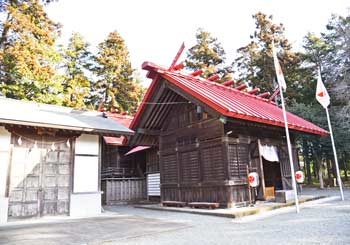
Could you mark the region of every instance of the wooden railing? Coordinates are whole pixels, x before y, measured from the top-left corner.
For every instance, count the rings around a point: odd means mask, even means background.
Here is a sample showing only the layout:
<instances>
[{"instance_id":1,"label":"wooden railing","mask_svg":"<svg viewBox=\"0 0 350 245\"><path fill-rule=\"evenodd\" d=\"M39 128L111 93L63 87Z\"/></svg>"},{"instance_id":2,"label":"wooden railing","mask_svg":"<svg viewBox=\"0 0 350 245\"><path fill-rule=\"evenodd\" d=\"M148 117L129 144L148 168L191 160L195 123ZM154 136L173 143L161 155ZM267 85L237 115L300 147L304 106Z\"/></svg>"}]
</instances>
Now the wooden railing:
<instances>
[{"instance_id":1,"label":"wooden railing","mask_svg":"<svg viewBox=\"0 0 350 245\"><path fill-rule=\"evenodd\" d=\"M101 177L102 179L106 178L121 177L134 177L136 174L136 170L132 168L124 168L112 167L108 167L103 169L102 169L101 173Z\"/></svg>"}]
</instances>

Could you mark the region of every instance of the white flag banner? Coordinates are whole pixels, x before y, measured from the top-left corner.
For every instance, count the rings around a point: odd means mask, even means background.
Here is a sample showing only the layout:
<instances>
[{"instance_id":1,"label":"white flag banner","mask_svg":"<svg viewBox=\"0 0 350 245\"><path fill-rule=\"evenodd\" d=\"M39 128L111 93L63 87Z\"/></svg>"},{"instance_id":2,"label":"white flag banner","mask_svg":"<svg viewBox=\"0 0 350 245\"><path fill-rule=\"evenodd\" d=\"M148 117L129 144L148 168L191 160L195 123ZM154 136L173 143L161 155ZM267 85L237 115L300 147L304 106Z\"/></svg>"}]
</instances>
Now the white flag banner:
<instances>
[{"instance_id":1,"label":"white flag banner","mask_svg":"<svg viewBox=\"0 0 350 245\"><path fill-rule=\"evenodd\" d=\"M282 88L284 90L287 88L286 84L282 70L279 62L277 56L275 49L274 42L272 42L272 48L274 64L275 69L278 83L280 88Z\"/></svg>"},{"instance_id":2,"label":"white flag banner","mask_svg":"<svg viewBox=\"0 0 350 245\"><path fill-rule=\"evenodd\" d=\"M321 74L319 70L318 73L317 85L316 94L316 98L319 103L325 108L327 108L330 103L330 98L328 93L322 81Z\"/></svg>"}]
</instances>

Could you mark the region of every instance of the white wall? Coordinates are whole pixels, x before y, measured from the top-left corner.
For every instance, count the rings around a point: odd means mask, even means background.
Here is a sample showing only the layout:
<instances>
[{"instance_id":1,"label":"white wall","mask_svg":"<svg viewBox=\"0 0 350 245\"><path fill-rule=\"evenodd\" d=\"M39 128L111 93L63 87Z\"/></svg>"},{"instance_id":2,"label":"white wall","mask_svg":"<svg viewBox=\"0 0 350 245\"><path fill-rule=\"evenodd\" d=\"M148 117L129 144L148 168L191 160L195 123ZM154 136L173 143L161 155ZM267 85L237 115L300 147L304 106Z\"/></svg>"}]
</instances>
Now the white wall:
<instances>
[{"instance_id":1,"label":"white wall","mask_svg":"<svg viewBox=\"0 0 350 245\"><path fill-rule=\"evenodd\" d=\"M99 191L98 188L98 157L86 156L75 156L74 169L74 187L73 189L74 193L89 192L95 192Z\"/></svg>"},{"instance_id":2,"label":"white wall","mask_svg":"<svg viewBox=\"0 0 350 245\"><path fill-rule=\"evenodd\" d=\"M95 135L90 135L84 134L82 135L76 139L75 152L75 154L85 154L98 155L99 145L99 136Z\"/></svg>"},{"instance_id":3,"label":"white wall","mask_svg":"<svg viewBox=\"0 0 350 245\"><path fill-rule=\"evenodd\" d=\"M0 126L0 223L6 222L8 214L7 215L8 209L8 198L5 197L6 185L7 179L7 175L9 163L9 159L11 146L10 143L11 135L5 128Z\"/></svg>"},{"instance_id":4,"label":"white wall","mask_svg":"<svg viewBox=\"0 0 350 245\"><path fill-rule=\"evenodd\" d=\"M71 194L70 207L70 215L82 217L95 215L101 213L101 193L99 189L99 150L99 136L93 135L82 135L76 139L74 164L73 183L73 193Z\"/></svg>"}]
</instances>

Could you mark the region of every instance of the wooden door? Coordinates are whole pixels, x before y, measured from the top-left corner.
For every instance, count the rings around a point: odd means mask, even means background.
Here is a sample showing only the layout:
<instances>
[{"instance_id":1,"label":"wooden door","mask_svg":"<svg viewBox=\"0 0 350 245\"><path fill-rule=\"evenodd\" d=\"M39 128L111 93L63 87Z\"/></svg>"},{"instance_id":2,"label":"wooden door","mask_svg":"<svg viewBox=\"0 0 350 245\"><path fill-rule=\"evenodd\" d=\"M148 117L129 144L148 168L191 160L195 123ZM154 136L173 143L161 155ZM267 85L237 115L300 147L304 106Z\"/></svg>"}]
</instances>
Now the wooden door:
<instances>
[{"instance_id":1,"label":"wooden door","mask_svg":"<svg viewBox=\"0 0 350 245\"><path fill-rule=\"evenodd\" d=\"M22 139L23 143L20 145L15 145L13 151L11 165L9 193L9 217L27 217L40 216L48 214L68 214L69 210L70 178L70 147L66 146L63 142L55 144L55 149L51 149L49 143L42 143L35 146L31 140Z\"/></svg>"}]
</instances>

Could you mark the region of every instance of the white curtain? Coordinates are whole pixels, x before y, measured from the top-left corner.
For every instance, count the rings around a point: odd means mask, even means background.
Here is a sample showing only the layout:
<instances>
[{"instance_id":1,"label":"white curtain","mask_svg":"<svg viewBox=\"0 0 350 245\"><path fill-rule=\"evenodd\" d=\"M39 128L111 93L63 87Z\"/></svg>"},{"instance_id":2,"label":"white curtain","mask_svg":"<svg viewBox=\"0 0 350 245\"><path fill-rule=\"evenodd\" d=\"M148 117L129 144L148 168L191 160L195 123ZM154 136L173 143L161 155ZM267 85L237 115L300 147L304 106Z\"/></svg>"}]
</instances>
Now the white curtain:
<instances>
[{"instance_id":1,"label":"white curtain","mask_svg":"<svg viewBox=\"0 0 350 245\"><path fill-rule=\"evenodd\" d=\"M266 160L272 162L279 162L277 147L276 146L268 145L261 145L260 150L262 157Z\"/></svg>"}]
</instances>

